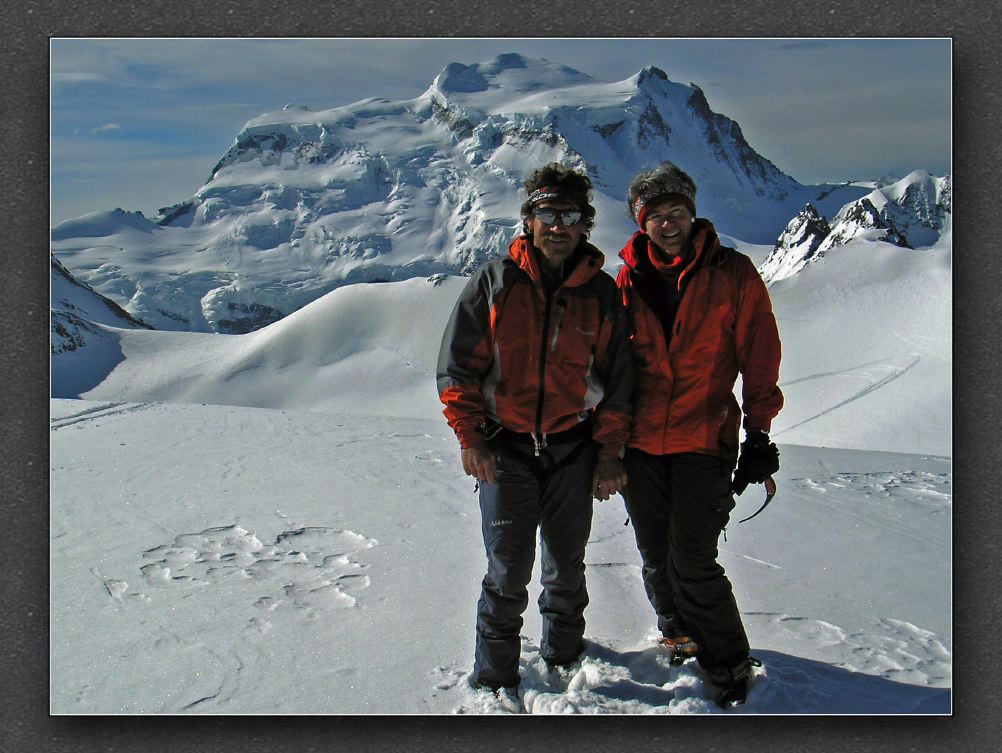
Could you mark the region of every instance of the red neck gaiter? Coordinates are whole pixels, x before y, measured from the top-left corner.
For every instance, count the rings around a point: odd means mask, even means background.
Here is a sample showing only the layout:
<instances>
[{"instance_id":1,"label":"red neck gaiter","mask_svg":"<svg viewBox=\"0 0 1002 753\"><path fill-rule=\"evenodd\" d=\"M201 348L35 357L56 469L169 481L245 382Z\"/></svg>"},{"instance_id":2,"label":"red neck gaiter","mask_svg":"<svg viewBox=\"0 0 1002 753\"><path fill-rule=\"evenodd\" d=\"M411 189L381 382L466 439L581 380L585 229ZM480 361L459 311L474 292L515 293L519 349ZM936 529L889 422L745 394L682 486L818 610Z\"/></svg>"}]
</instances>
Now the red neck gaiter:
<instances>
[{"instance_id":1,"label":"red neck gaiter","mask_svg":"<svg viewBox=\"0 0 1002 753\"><path fill-rule=\"evenodd\" d=\"M680 254L669 260L664 255L655 245L651 240L648 240L648 255L651 262L655 268L661 275L675 277L679 275L683 268L685 260L685 254Z\"/></svg>"}]
</instances>

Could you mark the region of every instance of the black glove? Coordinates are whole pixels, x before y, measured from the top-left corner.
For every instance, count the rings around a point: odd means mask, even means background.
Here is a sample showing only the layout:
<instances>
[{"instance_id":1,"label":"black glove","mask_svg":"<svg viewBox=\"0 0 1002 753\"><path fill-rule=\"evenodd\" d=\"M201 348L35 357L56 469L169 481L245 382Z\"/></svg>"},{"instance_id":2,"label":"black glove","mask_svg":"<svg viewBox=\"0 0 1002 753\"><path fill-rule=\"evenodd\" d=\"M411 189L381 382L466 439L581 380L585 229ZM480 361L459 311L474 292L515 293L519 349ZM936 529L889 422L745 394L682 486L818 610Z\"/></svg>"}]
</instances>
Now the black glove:
<instances>
[{"instance_id":1,"label":"black glove","mask_svg":"<svg viewBox=\"0 0 1002 753\"><path fill-rule=\"evenodd\" d=\"M779 452L775 443L771 443L767 432L759 430L746 431L746 440L741 444L738 464L734 476L731 488L734 493L741 494L750 483L762 483L779 470Z\"/></svg>"}]
</instances>

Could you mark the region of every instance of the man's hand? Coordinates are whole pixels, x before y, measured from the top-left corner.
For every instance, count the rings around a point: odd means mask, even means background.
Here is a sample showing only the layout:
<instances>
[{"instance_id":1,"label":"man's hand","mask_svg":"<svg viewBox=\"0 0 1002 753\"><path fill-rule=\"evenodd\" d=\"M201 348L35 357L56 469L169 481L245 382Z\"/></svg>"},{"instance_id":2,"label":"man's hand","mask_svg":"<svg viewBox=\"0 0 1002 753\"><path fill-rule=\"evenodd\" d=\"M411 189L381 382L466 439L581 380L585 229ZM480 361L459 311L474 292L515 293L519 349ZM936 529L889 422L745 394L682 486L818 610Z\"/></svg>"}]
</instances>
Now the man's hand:
<instances>
[{"instance_id":1,"label":"man's hand","mask_svg":"<svg viewBox=\"0 0 1002 753\"><path fill-rule=\"evenodd\" d=\"M602 501L606 501L617 493L621 492L627 483L627 474L620 460L616 458L607 458L598 460L593 478L593 496Z\"/></svg>"},{"instance_id":2,"label":"man's hand","mask_svg":"<svg viewBox=\"0 0 1002 753\"><path fill-rule=\"evenodd\" d=\"M496 467L495 455L486 447L473 447L462 449L461 456L464 472L481 482L496 483L495 471Z\"/></svg>"}]
</instances>

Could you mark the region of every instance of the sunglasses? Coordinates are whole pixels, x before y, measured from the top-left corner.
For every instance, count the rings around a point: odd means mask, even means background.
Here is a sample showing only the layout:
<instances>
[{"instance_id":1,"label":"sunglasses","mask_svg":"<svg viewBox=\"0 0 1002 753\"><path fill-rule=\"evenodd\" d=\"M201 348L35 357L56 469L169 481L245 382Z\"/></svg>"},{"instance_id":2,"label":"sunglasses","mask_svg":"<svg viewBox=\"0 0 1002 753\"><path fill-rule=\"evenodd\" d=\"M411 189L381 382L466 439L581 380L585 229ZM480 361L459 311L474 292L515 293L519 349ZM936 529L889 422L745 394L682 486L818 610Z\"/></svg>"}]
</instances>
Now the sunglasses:
<instances>
[{"instance_id":1,"label":"sunglasses","mask_svg":"<svg viewBox=\"0 0 1002 753\"><path fill-rule=\"evenodd\" d=\"M534 209L533 216L545 225L551 225L559 219L560 223L564 226L568 226L576 224L581 220L582 212L578 210L563 210L541 209Z\"/></svg>"}]
</instances>

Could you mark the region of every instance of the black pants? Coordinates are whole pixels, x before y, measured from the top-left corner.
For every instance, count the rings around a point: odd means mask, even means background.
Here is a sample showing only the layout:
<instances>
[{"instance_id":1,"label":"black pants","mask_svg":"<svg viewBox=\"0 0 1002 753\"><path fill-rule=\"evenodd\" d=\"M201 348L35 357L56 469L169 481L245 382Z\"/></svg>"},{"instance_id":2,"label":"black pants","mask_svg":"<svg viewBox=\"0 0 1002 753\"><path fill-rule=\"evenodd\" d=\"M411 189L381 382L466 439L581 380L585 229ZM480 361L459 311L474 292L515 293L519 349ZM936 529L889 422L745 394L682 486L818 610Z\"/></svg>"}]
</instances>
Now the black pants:
<instances>
[{"instance_id":1,"label":"black pants","mask_svg":"<svg viewBox=\"0 0 1002 753\"><path fill-rule=\"evenodd\" d=\"M584 556L592 519L592 477L596 460L596 446L589 441L548 446L534 457L532 444L495 440L490 444L498 459L496 484L482 483L479 491L483 534L488 564L478 605L475 658L473 678L476 683L496 688L519 685L520 635L535 555L537 527L540 531L542 592L538 600L543 625L540 652L545 660L558 664L571 662L582 650L585 625L583 613L588 603L584 571Z\"/></svg>"},{"instance_id":2,"label":"black pants","mask_svg":"<svg viewBox=\"0 0 1002 753\"><path fill-rule=\"evenodd\" d=\"M698 661L705 667L731 666L748 656L749 645L729 580L718 560L717 542L735 504L730 488L732 467L724 461L711 456L691 453L657 456L630 449L623 460L629 479L624 496L642 559L644 585L658 618L658 628L666 635L682 633L690 635L699 645Z\"/></svg>"}]
</instances>

